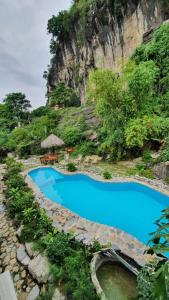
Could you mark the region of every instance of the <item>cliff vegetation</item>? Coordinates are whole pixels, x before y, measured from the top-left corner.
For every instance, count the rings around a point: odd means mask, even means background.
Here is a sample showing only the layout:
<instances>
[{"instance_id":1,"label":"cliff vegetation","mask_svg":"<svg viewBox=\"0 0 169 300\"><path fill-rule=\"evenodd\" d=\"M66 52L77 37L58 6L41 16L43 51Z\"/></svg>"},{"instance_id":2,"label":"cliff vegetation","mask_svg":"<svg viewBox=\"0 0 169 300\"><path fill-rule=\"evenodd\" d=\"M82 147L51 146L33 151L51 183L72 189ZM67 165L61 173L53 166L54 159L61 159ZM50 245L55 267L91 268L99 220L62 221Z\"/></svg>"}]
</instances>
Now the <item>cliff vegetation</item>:
<instances>
[{"instance_id":1,"label":"cliff vegetation","mask_svg":"<svg viewBox=\"0 0 169 300\"><path fill-rule=\"evenodd\" d=\"M41 152L39 145L42 139L52 132L63 138L66 144L76 147L77 154L81 153L85 155L96 153L107 159L114 161L122 159L137 157L141 155L150 157L151 151L161 150L160 158L157 160L165 161L169 160L168 143L169 145L169 78L168 74L169 66L169 56L168 52L169 44L169 24L165 23L155 33L152 41L137 48L129 62L125 65L121 74L108 70L99 69L91 71L87 82L87 105L83 106L77 107L77 98L74 91L66 87L63 82L54 89L51 93L53 103L61 105L62 109L55 111L50 107L39 108L31 113L22 109L19 118L20 127L17 127L17 122L15 115L15 107L9 109L7 103L1 104L0 141L1 152L11 151L15 151L21 155L37 154ZM16 98L16 94L12 95ZM26 105L29 105L26 100Z\"/></svg>"}]
</instances>

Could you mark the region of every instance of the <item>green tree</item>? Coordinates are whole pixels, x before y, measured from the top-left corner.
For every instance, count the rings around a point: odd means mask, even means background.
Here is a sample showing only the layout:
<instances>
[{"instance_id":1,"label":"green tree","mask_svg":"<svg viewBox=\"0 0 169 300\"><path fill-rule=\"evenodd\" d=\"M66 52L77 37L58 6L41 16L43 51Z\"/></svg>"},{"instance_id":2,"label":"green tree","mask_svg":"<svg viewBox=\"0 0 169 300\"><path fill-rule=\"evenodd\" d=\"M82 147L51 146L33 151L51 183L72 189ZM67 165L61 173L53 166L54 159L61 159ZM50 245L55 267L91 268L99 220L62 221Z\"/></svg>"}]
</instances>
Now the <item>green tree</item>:
<instances>
[{"instance_id":1,"label":"green tree","mask_svg":"<svg viewBox=\"0 0 169 300\"><path fill-rule=\"evenodd\" d=\"M70 26L69 19L69 15L67 11L62 11L56 16L53 15L52 18L50 18L48 22L47 29L48 33L52 34L53 37L57 37L57 39L61 38L62 35L62 39L68 33L70 29L69 24Z\"/></svg>"},{"instance_id":2,"label":"green tree","mask_svg":"<svg viewBox=\"0 0 169 300\"><path fill-rule=\"evenodd\" d=\"M31 119L38 118L36 117L41 117L45 115L48 115L51 111L51 109L49 107L45 106L41 106L35 109L31 112Z\"/></svg>"},{"instance_id":3,"label":"green tree","mask_svg":"<svg viewBox=\"0 0 169 300\"><path fill-rule=\"evenodd\" d=\"M59 82L61 83L58 83L54 90L51 93L50 91L49 100L49 105L52 106L58 105L62 107L80 106L80 101L75 92L73 89L67 86L66 86L64 82Z\"/></svg>"},{"instance_id":4,"label":"green tree","mask_svg":"<svg viewBox=\"0 0 169 300\"><path fill-rule=\"evenodd\" d=\"M77 144L81 143L83 135L83 134L80 129L81 128L79 128L72 126L68 126L66 127L65 127L63 132L60 132L60 134L63 139L67 145L71 146L75 146Z\"/></svg>"},{"instance_id":5,"label":"green tree","mask_svg":"<svg viewBox=\"0 0 169 300\"><path fill-rule=\"evenodd\" d=\"M6 104L0 104L0 130L11 131L17 124L16 120L14 119L13 118L9 112L8 108Z\"/></svg>"},{"instance_id":6,"label":"green tree","mask_svg":"<svg viewBox=\"0 0 169 300\"><path fill-rule=\"evenodd\" d=\"M26 121L28 118L29 107L30 109L31 107L31 105L29 100L27 100L25 94L23 94L19 92L15 93L13 93L6 95L5 99L2 101L5 103L8 113L8 115L11 119L16 120L17 123Z\"/></svg>"},{"instance_id":7,"label":"green tree","mask_svg":"<svg viewBox=\"0 0 169 300\"><path fill-rule=\"evenodd\" d=\"M159 141L167 137L168 136L169 128L169 118L166 118L160 117L156 115L146 115L141 118L137 118L130 120L125 129L126 143L128 148L137 147L142 148L145 144L146 141Z\"/></svg>"},{"instance_id":8,"label":"green tree","mask_svg":"<svg viewBox=\"0 0 169 300\"><path fill-rule=\"evenodd\" d=\"M153 108L152 102L152 98L154 91L154 85L158 76L159 72L159 69L158 69L153 61L150 61L146 62L142 62L137 66L135 67L134 71L130 74L128 83L129 87L129 91L136 101L137 109L137 111L143 114L146 112L144 111L149 111Z\"/></svg>"},{"instance_id":9,"label":"green tree","mask_svg":"<svg viewBox=\"0 0 169 300\"><path fill-rule=\"evenodd\" d=\"M126 134L126 143L128 148L137 147L141 148L145 145L144 144L148 137L147 129L145 125L144 123L143 125L142 119L134 119L130 121L130 122L126 128L125 132Z\"/></svg>"},{"instance_id":10,"label":"green tree","mask_svg":"<svg viewBox=\"0 0 169 300\"><path fill-rule=\"evenodd\" d=\"M96 113L100 119L102 123L103 128L102 129L104 139L103 141L103 145L101 145L101 151L106 148L108 152L112 151L113 157L116 152L119 159L125 150L125 139L124 128L129 118L135 115L136 106L135 101L132 96L128 94L127 86L124 78L120 78L117 74L109 70L94 70L90 72L89 77L87 84L87 94L88 102L95 104Z\"/></svg>"}]
</instances>

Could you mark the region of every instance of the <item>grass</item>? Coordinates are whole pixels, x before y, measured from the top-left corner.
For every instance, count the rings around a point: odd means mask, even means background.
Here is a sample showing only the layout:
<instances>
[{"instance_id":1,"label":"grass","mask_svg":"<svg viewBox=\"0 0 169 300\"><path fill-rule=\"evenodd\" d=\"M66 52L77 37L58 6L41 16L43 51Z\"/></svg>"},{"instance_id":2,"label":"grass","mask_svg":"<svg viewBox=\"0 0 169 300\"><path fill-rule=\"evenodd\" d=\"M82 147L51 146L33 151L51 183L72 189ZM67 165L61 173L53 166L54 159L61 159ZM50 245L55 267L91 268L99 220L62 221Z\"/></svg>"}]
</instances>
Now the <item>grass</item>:
<instances>
[{"instance_id":1,"label":"grass","mask_svg":"<svg viewBox=\"0 0 169 300\"><path fill-rule=\"evenodd\" d=\"M99 167L104 171L102 172L109 171L107 172L111 173L112 177L123 176L121 177L126 176L126 175L129 171L135 167L136 163L131 161L123 161L115 163L105 162L102 161L97 164L97 167Z\"/></svg>"}]
</instances>

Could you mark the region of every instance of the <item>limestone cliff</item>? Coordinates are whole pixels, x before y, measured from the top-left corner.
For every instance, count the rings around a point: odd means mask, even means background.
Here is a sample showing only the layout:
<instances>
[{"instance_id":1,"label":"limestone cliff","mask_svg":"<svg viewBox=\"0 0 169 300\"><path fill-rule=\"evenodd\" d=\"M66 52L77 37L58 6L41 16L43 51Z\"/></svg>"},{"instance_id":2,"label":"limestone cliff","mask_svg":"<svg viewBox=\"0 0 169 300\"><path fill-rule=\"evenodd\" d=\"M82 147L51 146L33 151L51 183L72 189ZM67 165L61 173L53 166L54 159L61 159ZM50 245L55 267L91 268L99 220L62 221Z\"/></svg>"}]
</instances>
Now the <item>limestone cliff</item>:
<instances>
[{"instance_id":1,"label":"limestone cliff","mask_svg":"<svg viewBox=\"0 0 169 300\"><path fill-rule=\"evenodd\" d=\"M162 0L133 0L125 1L119 16L115 14L110 4L110 0L105 1L97 1L97 5L91 7L88 12L83 35L83 40L81 41L79 37L81 26L78 18L73 25L73 30L70 31L66 39L62 38L59 42L56 53L51 61L48 77L48 87L49 91L60 81L65 81L66 84L78 90L81 98L81 102L84 102L86 81L90 68L102 68L111 69L116 71L120 70L122 65L132 54L135 48L142 43L144 34L152 28L157 26L166 19L168 18L167 12L163 9Z\"/></svg>"}]
</instances>

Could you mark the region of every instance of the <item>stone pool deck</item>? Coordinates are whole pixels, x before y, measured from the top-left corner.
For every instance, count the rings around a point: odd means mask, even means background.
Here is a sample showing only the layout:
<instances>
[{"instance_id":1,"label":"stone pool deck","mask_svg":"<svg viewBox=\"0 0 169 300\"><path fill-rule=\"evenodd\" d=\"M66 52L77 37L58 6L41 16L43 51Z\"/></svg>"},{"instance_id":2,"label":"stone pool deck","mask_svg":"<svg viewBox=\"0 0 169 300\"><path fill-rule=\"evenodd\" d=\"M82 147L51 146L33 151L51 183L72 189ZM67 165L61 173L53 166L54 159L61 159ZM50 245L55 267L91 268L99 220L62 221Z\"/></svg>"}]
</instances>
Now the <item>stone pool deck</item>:
<instances>
[{"instance_id":1,"label":"stone pool deck","mask_svg":"<svg viewBox=\"0 0 169 300\"><path fill-rule=\"evenodd\" d=\"M125 254L134 259L139 265L143 266L144 264L152 259L152 256L145 254L146 246L144 245L138 240L132 236L125 232L116 228L93 222L83 218L69 210L45 197L44 195L28 174L28 173L35 168L28 169L23 173L25 177L26 182L33 191L35 195L37 201L40 205L40 207L46 209L48 216L53 220L53 225L60 230L62 230L66 233L70 233L74 234L76 238L86 244L91 244L94 240L98 240L102 247L112 247L115 249L119 249ZM155 180L144 179L139 177L131 178L122 178L118 177L108 181L103 180L101 176L89 173L90 172L83 172L83 174L87 175L96 180L104 182L137 182L148 186L166 194L169 195L169 190L168 186L163 184L161 181ZM54 167L53 168L64 174L73 175L65 170ZM75 172L74 174L82 174L82 172Z\"/></svg>"}]
</instances>

